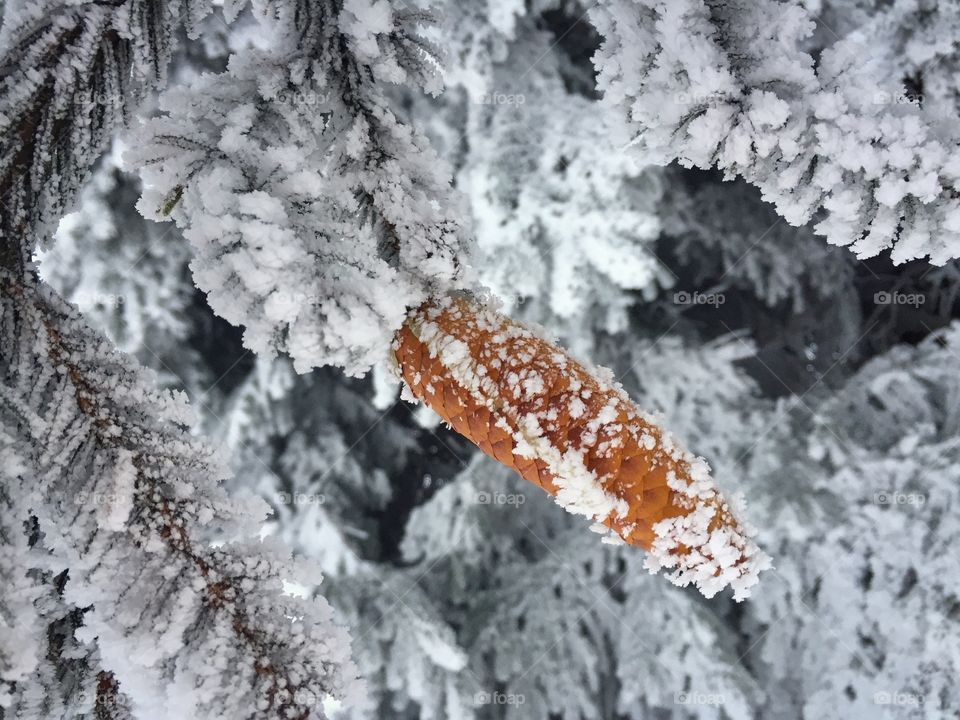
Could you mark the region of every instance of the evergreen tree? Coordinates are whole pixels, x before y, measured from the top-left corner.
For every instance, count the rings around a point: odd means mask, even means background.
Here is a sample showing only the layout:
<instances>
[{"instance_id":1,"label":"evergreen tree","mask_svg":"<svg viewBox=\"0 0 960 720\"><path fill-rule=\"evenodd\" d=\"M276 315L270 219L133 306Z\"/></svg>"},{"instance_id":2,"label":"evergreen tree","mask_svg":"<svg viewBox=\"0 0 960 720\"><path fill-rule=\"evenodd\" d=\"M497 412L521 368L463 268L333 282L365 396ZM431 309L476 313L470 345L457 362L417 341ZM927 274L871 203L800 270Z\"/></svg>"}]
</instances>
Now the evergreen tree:
<instances>
[{"instance_id":1,"label":"evergreen tree","mask_svg":"<svg viewBox=\"0 0 960 720\"><path fill-rule=\"evenodd\" d=\"M425 0L199 2L16 0L2 4L0 88L0 718L300 717L569 720L579 719L955 718L960 711L958 621L958 316L957 58L960 2L637 0L430 3ZM746 602L672 586L651 575L642 549L601 543L589 526L444 424L430 408L401 400L390 343L422 302L466 292L563 341L583 363L604 365L635 401L709 462L722 489L751 499L745 514L774 563Z\"/></svg>"}]
</instances>

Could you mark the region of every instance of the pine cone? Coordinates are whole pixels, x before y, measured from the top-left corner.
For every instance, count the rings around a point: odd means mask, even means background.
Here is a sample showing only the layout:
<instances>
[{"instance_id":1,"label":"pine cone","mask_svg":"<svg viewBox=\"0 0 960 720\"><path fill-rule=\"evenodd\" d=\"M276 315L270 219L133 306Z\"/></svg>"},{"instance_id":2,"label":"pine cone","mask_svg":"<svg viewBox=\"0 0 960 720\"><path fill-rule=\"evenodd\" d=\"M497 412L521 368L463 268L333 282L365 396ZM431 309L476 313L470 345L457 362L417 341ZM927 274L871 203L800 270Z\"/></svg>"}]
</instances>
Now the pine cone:
<instances>
[{"instance_id":1,"label":"pine cone","mask_svg":"<svg viewBox=\"0 0 960 720\"><path fill-rule=\"evenodd\" d=\"M588 369L540 335L470 298L452 297L428 303L412 313L396 337L393 348L401 376L414 396L436 411L449 425L485 452L553 496L568 511L590 517L598 523L592 528L607 535L603 541L636 545L648 551L646 565L653 573L662 567L674 569L669 578L678 585L696 584L707 598L731 584L736 600L746 598L760 571L769 567L769 559L750 539L752 533L737 522L727 502L717 493L705 461L682 450L670 435L636 407L607 369Z\"/></svg>"}]
</instances>

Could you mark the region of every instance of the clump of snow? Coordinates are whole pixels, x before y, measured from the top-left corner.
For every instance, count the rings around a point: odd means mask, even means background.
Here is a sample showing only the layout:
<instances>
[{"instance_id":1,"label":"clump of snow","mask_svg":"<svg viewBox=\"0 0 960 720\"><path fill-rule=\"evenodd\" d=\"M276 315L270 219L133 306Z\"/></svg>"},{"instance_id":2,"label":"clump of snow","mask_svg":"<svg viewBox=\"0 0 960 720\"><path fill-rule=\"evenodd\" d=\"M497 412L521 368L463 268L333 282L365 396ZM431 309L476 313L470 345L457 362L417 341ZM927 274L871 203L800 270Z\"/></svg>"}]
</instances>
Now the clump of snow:
<instances>
[{"instance_id":1,"label":"clump of snow","mask_svg":"<svg viewBox=\"0 0 960 720\"><path fill-rule=\"evenodd\" d=\"M117 451L116 464L112 470L111 484L107 495L101 498L104 502L98 505L98 517L100 526L105 529L113 531L122 531L125 527L134 503L135 484L137 476L137 470L134 464L134 455L131 451L122 448Z\"/></svg>"},{"instance_id":2,"label":"clump of snow","mask_svg":"<svg viewBox=\"0 0 960 720\"><path fill-rule=\"evenodd\" d=\"M663 520L654 525L655 538L644 564L654 574L662 568L674 570L665 577L678 586L693 584L709 599L728 586L732 588L735 600L740 601L750 596L750 590L758 581L760 572L771 567L771 560L752 540L754 530L729 522L719 523L715 521L717 514L729 514L728 505L709 500L699 500L692 511L684 515Z\"/></svg>"}]
</instances>

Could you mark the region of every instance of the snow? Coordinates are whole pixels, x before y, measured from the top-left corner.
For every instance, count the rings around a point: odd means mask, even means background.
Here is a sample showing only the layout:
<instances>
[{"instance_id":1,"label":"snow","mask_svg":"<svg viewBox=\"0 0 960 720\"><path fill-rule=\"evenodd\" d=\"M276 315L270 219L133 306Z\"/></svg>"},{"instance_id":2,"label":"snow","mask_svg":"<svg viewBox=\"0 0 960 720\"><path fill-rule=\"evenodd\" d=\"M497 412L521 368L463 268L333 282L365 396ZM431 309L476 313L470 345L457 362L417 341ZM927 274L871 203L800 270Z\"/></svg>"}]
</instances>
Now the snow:
<instances>
[{"instance_id":1,"label":"snow","mask_svg":"<svg viewBox=\"0 0 960 720\"><path fill-rule=\"evenodd\" d=\"M339 3L207 2L81 3L5 2L0 37L6 63L0 96L1 233L15 256L0 278L0 538L0 706L10 717L274 717L271 701L294 699L290 716L418 714L424 718L664 716L857 718L949 715L959 706L957 612L959 331L946 324L958 283L952 260L960 248L957 3L603 0L586 10L568 3L347 0ZM531 327L497 331L496 344L522 341L472 366L452 344L449 360L480 395L503 369L512 379L496 387L521 421L500 422L526 458L564 475L563 501L579 512L604 513L621 490L615 479L585 469L636 451L634 465L667 462L671 504L685 515L657 525L652 553L621 546L632 521L575 517L442 430L430 407L394 408L398 371L387 350L412 307L463 289ZM707 278L738 302L698 315L670 303L671 285ZM927 296L923 313L870 305L875 283L889 282ZM926 257L947 267L886 270L865 284L856 259L888 254L894 264ZM722 485L748 494L757 537L736 494L719 494L706 465L652 425L667 427L708 459ZM334 616L350 624L368 691L349 693L349 649ZM571 382L566 403L545 404L543 394L576 371L576 357L592 379ZM755 382L757 349L795 395ZM543 442L569 421L579 439L570 458ZM754 544L777 549L776 577L751 587L765 560ZM537 352L546 327L572 352ZM593 361L614 367L642 414ZM267 643L259 652L237 633L247 626ZM429 400L450 384L420 376ZM733 611L722 585L752 600ZM602 409L610 391L623 401L623 413ZM118 697L100 696L105 677L118 682ZM374 367L374 384L350 380ZM34 287L34 258L47 289Z\"/></svg>"},{"instance_id":2,"label":"snow","mask_svg":"<svg viewBox=\"0 0 960 720\"><path fill-rule=\"evenodd\" d=\"M119 449L113 471L112 483L108 487L108 502L105 506L106 512L101 513L101 526L105 529L113 531L120 531L124 529L134 505L135 484L138 473L134 463L134 454L126 449Z\"/></svg>"},{"instance_id":3,"label":"snow","mask_svg":"<svg viewBox=\"0 0 960 720\"><path fill-rule=\"evenodd\" d=\"M217 314L244 329L244 344L258 354L288 353L299 373L325 365L337 365L351 375L362 375L382 360L409 307L416 307L434 293L471 286L474 281L460 257L469 253L469 243L447 172L422 135L400 120L378 83L403 82L433 93L438 87L437 63L425 41L414 54L393 44L419 35L407 14L395 12L388 0L350 0L334 19L339 32L324 36L324 45L310 48L322 58L309 59L316 72L304 73L290 18L265 13L260 22L273 43L232 56L226 73L200 75L160 96L161 115L143 121L125 155L125 163L140 170L144 188L138 208L148 218L174 221L191 242L193 278ZM379 251L386 245L397 246L396 262ZM165 199L176 191L179 199L166 216ZM347 89L347 77L363 77L365 82ZM366 222L367 205L378 220ZM356 97L356 105L346 106L344 97Z\"/></svg>"},{"instance_id":4,"label":"snow","mask_svg":"<svg viewBox=\"0 0 960 720\"><path fill-rule=\"evenodd\" d=\"M0 526L25 540L32 517L37 529L31 553L17 552L23 579L65 572L62 582L12 585L29 603L11 606L4 586L0 606L22 610L17 640L25 646L20 658L0 649L0 702L25 709L25 717L46 717L49 713L34 714L26 694L42 692L54 676L67 672L87 689L107 667L135 712L153 712L162 707L181 716L212 718L241 713L278 689L274 681L255 672L266 652L279 677L290 671L300 674L304 690L345 698L354 692L356 670L349 657L348 638L323 599L283 596L282 581L290 577L316 582L316 573L298 564L284 548L255 539L263 516L258 503L226 496L219 482L229 475L216 452L171 418L181 418L183 399L155 387L156 374L144 370L83 323L77 312L48 289L26 280L14 298L6 291L0 304L2 343L13 352L2 354L5 406L21 408L27 423L5 410L0 416L3 486L29 485L11 517L4 502ZM37 653L35 630L49 631L52 621L64 634L62 651ZM254 627L265 646L249 643ZM14 639L0 622L0 637ZM72 696L70 706L79 709L83 702Z\"/></svg>"},{"instance_id":5,"label":"snow","mask_svg":"<svg viewBox=\"0 0 960 720\"><path fill-rule=\"evenodd\" d=\"M815 227L833 244L849 247L859 257L871 257L890 247L896 263L927 256L938 265L957 254L960 238L948 219L960 212L955 186L958 155L955 126L944 134L942 120L921 103L889 102L902 94L902 75L881 61L863 62L874 55L897 23L878 19L871 30L837 37L815 64L806 44L815 28L814 9L798 2L734 4L708 15L696 0L681 0L667 4L646 0L631 4L600 4L589 11L604 41L594 59L604 103L621 116L624 131L645 160L717 169L755 185L791 225L805 224L821 210L827 215ZM951 10L942 22L924 20L921 25L952 28ZM879 95L884 101L864 102Z\"/></svg>"}]
</instances>

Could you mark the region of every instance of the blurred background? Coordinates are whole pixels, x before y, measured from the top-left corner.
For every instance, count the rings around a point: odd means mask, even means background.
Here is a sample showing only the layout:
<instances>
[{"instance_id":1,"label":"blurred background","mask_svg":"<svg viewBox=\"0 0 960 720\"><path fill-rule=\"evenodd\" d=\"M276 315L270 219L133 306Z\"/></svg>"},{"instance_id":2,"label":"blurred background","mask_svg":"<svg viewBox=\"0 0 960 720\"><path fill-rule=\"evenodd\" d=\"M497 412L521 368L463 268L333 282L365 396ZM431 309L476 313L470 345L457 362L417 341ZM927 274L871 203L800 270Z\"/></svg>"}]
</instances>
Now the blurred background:
<instances>
[{"instance_id":1,"label":"blurred background","mask_svg":"<svg viewBox=\"0 0 960 720\"><path fill-rule=\"evenodd\" d=\"M358 381L330 368L298 376L286 360L257 357L242 347L241 332L214 316L190 280L188 247L174 225L144 221L135 208L138 180L121 169L122 137L99 163L78 211L63 220L53 245L41 253L41 273L123 349L157 371L163 385L184 390L203 419L200 430L228 449L235 473L232 483L258 491L275 509L269 528L326 572L321 590L348 624L368 687L367 705L340 713L348 718L520 718L532 720L722 718L960 718L960 519L960 384L959 265L893 264L883 256L866 261L780 219L752 187L702 171L646 166L623 151L596 100L591 57L599 42L579 2L489 2L447 4L448 89L432 101L397 88L399 104L453 168L478 244L473 266L511 316L545 326L579 357L610 367L641 407L662 413L665 424L710 463L723 490L743 493L760 543L775 560L748 601L737 605L728 594L710 600L646 574L639 550L601 545L583 518L574 517L442 425L430 411L399 401L399 389L381 369ZM952 63L932 52L920 63L904 49L924 38L921 7L914 26L902 21L877 57L925 102L956 113ZM224 68L229 51L254 41L253 23L242 19L229 28L213 15L199 43L185 40L172 72L174 78ZM821 20L809 51L872 22L883 3L808 3Z\"/></svg>"}]
</instances>

